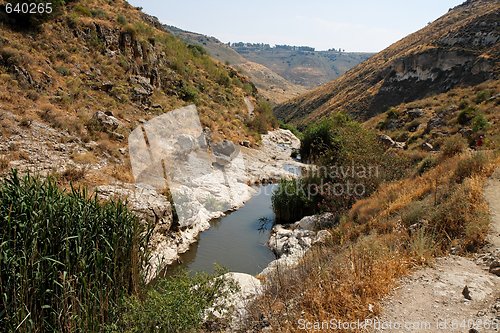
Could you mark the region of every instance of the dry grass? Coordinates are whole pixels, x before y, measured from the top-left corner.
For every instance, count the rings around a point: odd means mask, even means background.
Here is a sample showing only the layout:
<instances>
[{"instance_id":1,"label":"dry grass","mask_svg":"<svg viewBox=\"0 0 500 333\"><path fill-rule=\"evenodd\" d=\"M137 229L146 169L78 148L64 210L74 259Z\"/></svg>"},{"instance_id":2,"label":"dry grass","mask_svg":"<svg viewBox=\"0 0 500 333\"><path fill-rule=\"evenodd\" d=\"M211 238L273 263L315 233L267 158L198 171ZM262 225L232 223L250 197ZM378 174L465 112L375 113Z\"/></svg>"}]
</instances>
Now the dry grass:
<instances>
[{"instance_id":1,"label":"dry grass","mask_svg":"<svg viewBox=\"0 0 500 333\"><path fill-rule=\"evenodd\" d=\"M83 153L73 154L72 157L73 161L74 161L81 164L94 164L98 162L98 160L96 156L91 152L85 152L87 153Z\"/></svg>"},{"instance_id":2,"label":"dry grass","mask_svg":"<svg viewBox=\"0 0 500 333\"><path fill-rule=\"evenodd\" d=\"M80 181L85 178L86 171L85 168L68 167L61 175L62 180L66 182L74 183Z\"/></svg>"},{"instance_id":3,"label":"dry grass","mask_svg":"<svg viewBox=\"0 0 500 333\"><path fill-rule=\"evenodd\" d=\"M9 167L9 159L5 156L0 156L0 173L2 173L8 169Z\"/></svg>"},{"instance_id":4,"label":"dry grass","mask_svg":"<svg viewBox=\"0 0 500 333\"><path fill-rule=\"evenodd\" d=\"M331 230L333 236L330 243L314 247L306 255L298 267L288 270L282 269L269 279L265 293L252 306L248 326L257 327L262 324L262 318L266 319L276 332L300 332L298 319L303 319L309 322L328 321L335 319L347 322L372 318L380 312L379 302L397 283L398 279L416 267L431 263L435 255L447 253L452 246L463 251L473 251L483 244L489 226L488 209L482 194L485 180L500 163L500 157L492 153L472 153L467 152L443 160L435 167L422 175L383 185L369 198L359 201L337 227ZM469 168L470 172L463 177L457 177L464 163L468 165L472 163L481 166Z\"/></svg>"}]
</instances>

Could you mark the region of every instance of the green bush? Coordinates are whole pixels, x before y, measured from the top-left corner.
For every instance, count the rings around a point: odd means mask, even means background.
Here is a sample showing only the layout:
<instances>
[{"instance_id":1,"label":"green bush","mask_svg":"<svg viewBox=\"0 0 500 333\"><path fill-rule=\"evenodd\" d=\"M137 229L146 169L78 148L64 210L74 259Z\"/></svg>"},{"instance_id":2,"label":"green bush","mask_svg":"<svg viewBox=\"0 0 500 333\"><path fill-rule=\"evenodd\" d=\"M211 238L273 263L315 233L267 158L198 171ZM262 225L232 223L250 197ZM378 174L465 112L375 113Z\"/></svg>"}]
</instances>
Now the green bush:
<instances>
[{"instance_id":1,"label":"green bush","mask_svg":"<svg viewBox=\"0 0 500 333\"><path fill-rule=\"evenodd\" d=\"M437 165L437 161L436 159L432 157L427 157L429 158L425 158L420 164L417 171L418 174L421 175L435 167Z\"/></svg>"},{"instance_id":2,"label":"green bush","mask_svg":"<svg viewBox=\"0 0 500 333\"><path fill-rule=\"evenodd\" d=\"M140 230L137 220L120 202L100 203L96 196L90 197L85 190L60 191L53 179L43 180L29 176L20 177L14 172L0 183L0 296L0 326L7 331L34 332L62 332L73 331L98 332L103 325L116 318L119 301L126 295L137 288L141 280L139 273L144 258L136 252L146 239L139 239Z\"/></svg>"},{"instance_id":3,"label":"green bush","mask_svg":"<svg viewBox=\"0 0 500 333\"><path fill-rule=\"evenodd\" d=\"M312 162L316 162L325 157L325 154L335 151L337 152L341 150L341 143L337 137L333 133L335 123L331 119L327 119L315 124L311 125L305 130L301 144L300 151L301 158L305 161Z\"/></svg>"},{"instance_id":4,"label":"green bush","mask_svg":"<svg viewBox=\"0 0 500 333\"><path fill-rule=\"evenodd\" d=\"M476 104L480 104L485 101L489 99L492 96L491 91L487 90L482 90L476 94L475 101Z\"/></svg>"},{"instance_id":5,"label":"green bush","mask_svg":"<svg viewBox=\"0 0 500 333\"><path fill-rule=\"evenodd\" d=\"M300 153L302 158L307 161L313 161L320 168L312 170L295 183L290 181L285 181L281 184L273 199L273 208L279 219L290 220L296 220L306 214L312 214L323 211L333 212L339 217L343 214L358 200L372 194L382 182L400 179L406 176L411 170L411 158L402 152L386 151L378 141L374 132L366 129L359 123L342 114L337 114L330 118L308 127L303 136Z\"/></svg>"},{"instance_id":6,"label":"green bush","mask_svg":"<svg viewBox=\"0 0 500 333\"><path fill-rule=\"evenodd\" d=\"M257 102L257 105L254 111L254 117L247 122L249 128L261 134L265 134L270 130L278 127L278 121L274 115L272 111L272 107L270 103L263 99L259 99Z\"/></svg>"},{"instance_id":7,"label":"green bush","mask_svg":"<svg viewBox=\"0 0 500 333\"><path fill-rule=\"evenodd\" d=\"M478 132L483 131L489 128L490 125L488 121L482 113L478 114L472 119L472 128L474 132Z\"/></svg>"},{"instance_id":8,"label":"green bush","mask_svg":"<svg viewBox=\"0 0 500 333\"><path fill-rule=\"evenodd\" d=\"M191 102L195 102L197 99L198 95L198 91L196 88L189 84L184 84L181 89L180 92L180 97L185 101Z\"/></svg>"},{"instance_id":9,"label":"green bush","mask_svg":"<svg viewBox=\"0 0 500 333\"><path fill-rule=\"evenodd\" d=\"M199 57L200 57L207 54L206 50L201 46L199 45L194 45L190 44L192 45L188 45L188 49L191 51L194 56Z\"/></svg>"},{"instance_id":10,"label":"green bush","mask_svg":"<svg viewBox=\"0 0 500 333\"><path fill-rule=\"evenodd\" d=\"M476 111L476 109L472 107L468 106L467 106L458 114L458 118L457 119L459 124L463 126L470 124L471 120L475 117Z\"/></svg>"},{"instance_id":11,"label":"green bush","mask_svg":"<svg viewBox=\"0 0 500 333\"><path fill-rule=\"evenodd\" d=\"M305 216L315 214L315 201L320 198L309 196L308 182L305 178L296 180L283 179L279 182L277 190L272 194L272 204L276 217L277 223L293 223Z\"/></svg>"},{"instance_id":12,"label":"green bush","mask_svg":"<svg viewBox=\"0 0 500 333\"><path fill-rule=\"evenodd\" d=\"M124 16L120 14L119 16L118 14L117 21L118 23L123 26L127 24L127 19L124 17L126 16Z\"/></svg>"},{"instance_id":13,"label":"green bush","mask_svg":"<svg viewBox=\"0 0 500 333\"><path fill-rule=\"evenodd\" d=\"M198 273L191 277L186 271L179 272L173 276L159 281L155 287L151 288L142 300L135 296L127 298L121 318L118 323L116 331L133 333L148 332L183 332L193 332L201 327L204 320L205 312L209 308L229 315L231 309L227 309L223 300L238 290L237 285L231 280L226 279L221 275L226 272L218 268L216 274Z\"/></svg>"},{"instance_id":14,"label":"green bush","mask_svg":"<svg viewBox=\"0 0 500 333\"><path fill-rule=\"evenodd\" d=\"M84 16L91 17L92 15L92 14L91 10L87 7L81 4L78 4L73 7L73 9L74 11Z\"/></svg>"}]
</instances>

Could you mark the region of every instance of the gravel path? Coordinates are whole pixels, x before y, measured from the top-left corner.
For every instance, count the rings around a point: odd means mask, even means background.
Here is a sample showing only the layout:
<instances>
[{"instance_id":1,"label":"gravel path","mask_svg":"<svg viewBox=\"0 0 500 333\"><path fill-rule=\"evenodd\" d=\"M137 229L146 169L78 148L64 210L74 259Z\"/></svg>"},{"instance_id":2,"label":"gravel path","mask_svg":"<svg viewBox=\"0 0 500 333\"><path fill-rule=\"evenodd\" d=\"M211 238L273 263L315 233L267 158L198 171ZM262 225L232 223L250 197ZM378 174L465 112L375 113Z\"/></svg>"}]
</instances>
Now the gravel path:
<instances>
[{"instance_id":1,"label":"gravel path","mask_svg":"<svg viewBox=\"0 0 500 333\"><path fill-rule=\"evenodd\" d=\"M498 169L488 182L485 188L484 195L490 206L492 221L491 231L488 237L489 246L485 247L485 252L477 256L476 260L455 256L450 256L437 259L434 266L420 270L402 280L400 285L382 304L382 313L378 320L379 326L371 331L397 332L500 332L500 277L489 272L489 266L493 260L499 260L500 250L500 169Z\"/></svg>"}]
</instances>

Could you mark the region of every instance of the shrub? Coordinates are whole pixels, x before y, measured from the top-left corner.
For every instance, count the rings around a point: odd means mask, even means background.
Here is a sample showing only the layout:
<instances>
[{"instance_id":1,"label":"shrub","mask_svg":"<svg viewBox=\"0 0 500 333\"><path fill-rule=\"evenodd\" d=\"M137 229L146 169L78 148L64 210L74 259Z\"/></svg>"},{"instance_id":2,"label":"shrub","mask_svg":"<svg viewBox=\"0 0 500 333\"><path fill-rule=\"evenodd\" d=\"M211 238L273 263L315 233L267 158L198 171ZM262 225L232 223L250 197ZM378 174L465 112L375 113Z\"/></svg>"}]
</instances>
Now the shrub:
<instances>
[{"instance_id":1,"label":"shrub","mask_svg":"<svg viewBox=\"0 0 500 333\"><path fill-rule=\"evenodd\" d=\"M331 119L327 119L315 124L311 125L305 130L301 144L300 150L300 154L303 160L311 162L315 162L324 157L326 153L330 153L333 151L340 151L341 147L338 138L335 137L333 132L334 124Z\"/></svg>"},{"instance_id":2,"label":"shrub","mask_svg":"<svg viewBox=\"0 0 500 333\"><path fill-rule=\"evenodd\" d=\"M442 156L448 158L459 154L463 152L464 152L467 147L467 144L464 138L460 135L455 135L446 139L443 144L441 149L442 153Z\"/></svg>"},{"instance_id":3,"label":"shrub","mask_svg":"<svg viewBox=\"0 0 500 333\"><path fill-rule=\"evenodd\" d=\"M120 25L124 25L123 26L127 24L127 20L126 20L125 16L124 16L120 14L119 16L118 14L117 21Z\"/></svg>"},{"instance_id":4,"label":"shrub","mask_svg":"<svg viewBox=\"0 0 500 333\"><path fill-rule=\"evenodd\" d=\"M247 122L248 127L254 130L261 134L265 134L268 131L277 127L278 126L278 122L272 111L272 107L270 103L263 99L259 99L256 107L254 111L254 118Z\"/></svg>"},{"instance_id":5,"label":"shrub","mask_svg":"<svg viewBox=\"0 0 500 333\"><path fill-rule=\"evenodd\" d=\"M133 332L190 332L200 329L203 322L205 313L208 308L222 312L226 311L223 300L236 291L237 287L233 282L221 276L224 271L219 269L215 274L198 273L191 277L186 271L179 272L173 276L163 279L147 292L144 301L134 296L125 300L124 312L119 323L120 331Z\"/></svg>"},{"instance_id":6,"label":"shrub","mask_svg":"<svg viewBox=\"0 0 500 333\"><path fill-rule=\"evenodd\" d=\"M61 75L63 76L67 76L71 75L71 71L68 68L60 66L61 67L56 67L55 70L57 72Z\"/></svg>"},{"instance_id":7,"label":"shrub","mask_svg":"<svg viewBox=\"0 0 500 333\"><path fill-rule=\"evenodd\" d=\"M0 156L0 172L2 172L6 170L9 166L9 160L4 156Z\"/></svg>"},{"instance_id":8,"label":"shrub","mask_svg":"<svg viewBox=\"0 0 500 333\"><path fill-rule=\"evenodd\" d=\"M207 54L206 50L201 46L200 45L196 45L190 44L189 46L188 44L188 49L191 51L194 56L199 57L200 57Z\"/></svg>"},{"instance_id":9,"label":"shrub","mask_svg":"<svg viewBox=\"0 0 500 333\"><path fill-rule=\"evenodd\" d=\"M139 270L143 263L137 249L145 244L139 237L140 231L137 219L119 202L101 203L96 196L92 197L84 190L73 189L69 192L59 189L53 179L42 180L28 175L22 178L14 171L0 185L0 275L1 279L0 290L0 326L9 331L39 332L43 331L60 332L69 330L90 332L99 331L103 324L115 319L119 301L123 296L136 289L140 281Z\"/></svg>"},{"instance_id":10,"label":"shrub","mask_svg":"<svg viewBox=\"0 0 500 333\"><path fill-rule=\"evenodd\" d=\"M73 9L74 11L80 14L91 18L92 14L91 10L87 7L81 4L78 4L73 7Z\"/></svg>"},{"instance_id":11,"label":"shrub","mask_svg":"<svg viewBox=\"0 0 500 333\"><path fill-rule=\"evenodd\" d=\"M429 210L427 203L422 201L414 201L408 205L402 213L401 217L403 224L407 227L416 224L427 217L427 213Z\"/></svg>"},{"instance_id":12,"label":"shrub","mask_svg":"<svg viewBox=\"0 0 500 333\"><path fill-rule=\"evenodd\" d=\"M279 182L277 190L272 194L272 203L273 209L276 215L276 220L280 223L293 223L305 216L315 214L315 205L313 200L318 200L318 198L309 196L310 192L308 186L309 183L304 179L293 180L283 179Z\"/></svg>"},{"instance_id":13,"label":"shrub","mask_svg":"<svg viewBox=\"0 0 500 333\"><path fill-rule=\"evenodd\" d=\"M492 96L491 91L487 90L482 90L476 94L475 101L476 104L480 104L485 101L489 99Z\"/></svg>"},{"instance_id":14,"label":"shrub","mask_svg":"<svg viewBox=\"0 0 500 333\"><path fill-rule=\"evenodd\" d=\"M436 159L432 157L427 157L429 158L425 158L420 164L418 168L417 172L419 175L423 175L426 172L430 170L437 165L437 161Z\"/></svg>"},{"instance_id":15,"label":"shrub","mask_svg":"<svg viewBox=\"0 0 500 333\"><path fill-rule=\"evenodd\" d=\"M472 119L472 128L474 132L478 132L483 131L489 128L490 125L488 121L482 113L478 114Z\"/></svg>"},{"instance_id":16,"label":"shrub","mask_svg":"<svg viewBox=\"0 0 500 333\"><path fill-rule=\"evenodd\" d=\"M84 178L85 176L86 170L83 168L68 167L62 174L62 177L65 181L70 182L75 182L80 180Z\"/></svg>"},{"instance_id":17,"label":"shrub","mask_svg":"<svg viewBox=\"0 0 500 333\"><path fill-rule=\"evenodd\" d=\"M188 84L184 84L181 89L180 92L180 97L185 101L192 102L196 101L198 96L198 92L194 86Z\"/></svg>"},{"instance_id":18,"label":"shrub","mask_svg":"<svg viewBox=\"0 0 500 333\"><path fill-rule=\"evenodd\" d=\"M458 115L458 116L457 120L460 125L464 126L470 124L471 121L474 117L476 113L476 109L472 107L468 106L467 105Z\"/></svg>"},{"instance_id":19,"label":"shrub","mask_svg":"<svg viewBox=\"0 0 500 333\"><path fill-rule=\"evenodd\" d=\"M488 158L485 153L481 152L476 152L471 156L459 161L459 162L455 171L454 178L457 182L463 182L467 178L484 171L488 163Z\"/></svg>"},{"instance_id":20,"label":"shrub","mask_svg":"<svg viewBox=\"0 0 500 333\"><path fill-rule=\"evenodd\" d=\"M482 194L483 188L481 182L476 178L468 178L461 184L456 184L451 186L443 200L433 210L433 214L431 220L436 234L440 235L441 239L446 240L450 243L454 240L459 240L466 250L472 251L483 243L489 227L489 218L487 206L482 202L483 198Z\"/></svg>"}]
</instances>

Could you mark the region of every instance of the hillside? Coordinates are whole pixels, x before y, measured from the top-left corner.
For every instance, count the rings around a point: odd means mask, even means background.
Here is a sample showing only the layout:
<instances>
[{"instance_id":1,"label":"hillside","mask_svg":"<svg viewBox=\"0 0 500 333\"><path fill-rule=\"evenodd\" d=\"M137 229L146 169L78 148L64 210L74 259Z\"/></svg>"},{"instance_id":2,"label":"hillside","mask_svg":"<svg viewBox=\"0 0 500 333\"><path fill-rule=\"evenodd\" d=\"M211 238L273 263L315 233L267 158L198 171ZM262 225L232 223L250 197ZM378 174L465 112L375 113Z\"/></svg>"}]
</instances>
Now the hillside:
<instances>
[{"instance_id":1,"label":"hillside","mask_svg":"<svg viewBox=\"0 0 500 333\"><path fill-rule=\"evenodd\" d=\"M27 165L41 172L61 172L70 167L85 169L87 182L107 182L117 178L131 180L126 147L128 133L141 123L163 113L185 105L197 104L202 124L210 129L214 140L226 138L236 141L247 140L254 142L259 140L258 131L249 127L249 116L245 100L247 96L255 100L256 92L251 82L231 68L210 58L201 48L189 46L160 27L140 11L124 1L111 2L92 0L83 2L71 1L51 17L40 16L40 22L5 14L5 3L0 2L0 133L2 138L0 146L0 172L14 166Z\"/></svg>"},{"instance_id":2,"label":"hillside","mask_svg":"<svg viewBox=\"0 0 500 333\"><path fill-rule=\"evenodd\" d=\"M251 61L241 55L232 48L215 38L196 33L183 30L173 26L164 25L164 28L188 43L201 46L206 49L208 53L216 59L233 67L249 77L256 86L260 93L274 102L280 103L297 96L307 91L306 87L292 82L286 79L276 72L262 64L257 62Z\"/></svg>"},{"instance_id":3,"label":"hillside","mask_svg":"<svg viewBox=\"0 0 500 333\"><path fill-rule=\"evenodd\" d=\"M320 51L316 51L312 48L306 47L297 47L284 45L272 47L268 45L260 45L240 43L234 43L231 47L247 59L265 66L269 68L291 82L299 85L311 88L326 83L339 77L350 69L372 56L372 53L342 52L336 50Z\"/></svg>"},{"instance_id":4,"label":"hillside","mask_svg":"<svg viewBox=\"0 0 500 333\"><path fill-rule=\"evenodd\" d=\"M386 111L390 107L446 92L453 88L471 86L490 80L498 80L499 68L498 62L500 51L498 23L500 19L500 5L499 1L483 0L469 0L417 32L401 40L354 68L338 79L308 93L278 106L275 110L276 115L283 120L297 124L305 124L313 120L324 117L336 111L348 112L359 119L364 120ZM498 88L498 81L494 85Z\"/></svg>"}]
</instances>

